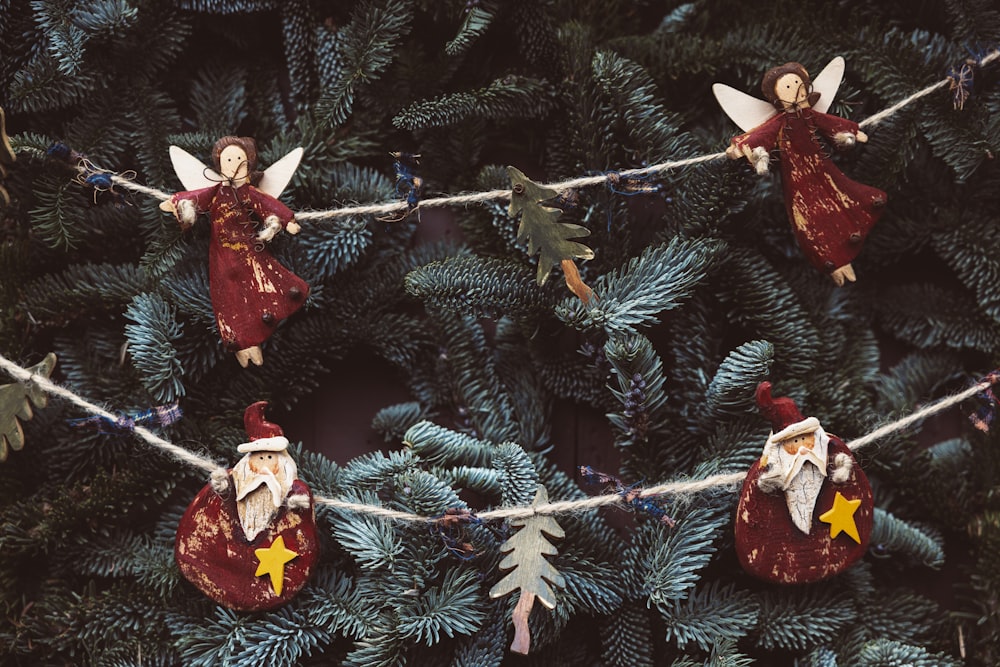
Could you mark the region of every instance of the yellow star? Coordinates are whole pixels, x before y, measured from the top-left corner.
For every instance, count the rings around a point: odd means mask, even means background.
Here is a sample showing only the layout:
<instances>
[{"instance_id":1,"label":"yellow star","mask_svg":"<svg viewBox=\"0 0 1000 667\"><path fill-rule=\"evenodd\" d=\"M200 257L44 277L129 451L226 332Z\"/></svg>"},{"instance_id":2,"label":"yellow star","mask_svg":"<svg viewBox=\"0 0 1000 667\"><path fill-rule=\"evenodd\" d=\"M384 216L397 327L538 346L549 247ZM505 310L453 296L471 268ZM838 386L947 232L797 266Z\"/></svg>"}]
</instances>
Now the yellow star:
<instances>
[{"instance_id":1,"label":"yellow star","mask_svg":"<svg viewBox=\"0 0 1000 667\"><path fill-rule=\"evenodd\" d=\"M269 548L255 549L255 554L260 562L254 576L270 575L275 595L280 596L282 591L285 564L297 557L297 553L286 548L282 536L278 536Z\"/></svg>"},{"instance_id":2,"label":"yellow star","mask_svg":"<svg viewBox=\"0 0 1000 667\"><path fill-rule=\"evenodd\" d=\"M842 531L860 545L861 541L853 516L861 504L861 499L848 500L838 491L835 496L833 507L819 517L820 521L830 524L830 539L836 538Z\"/></svg>"}]
</instances>

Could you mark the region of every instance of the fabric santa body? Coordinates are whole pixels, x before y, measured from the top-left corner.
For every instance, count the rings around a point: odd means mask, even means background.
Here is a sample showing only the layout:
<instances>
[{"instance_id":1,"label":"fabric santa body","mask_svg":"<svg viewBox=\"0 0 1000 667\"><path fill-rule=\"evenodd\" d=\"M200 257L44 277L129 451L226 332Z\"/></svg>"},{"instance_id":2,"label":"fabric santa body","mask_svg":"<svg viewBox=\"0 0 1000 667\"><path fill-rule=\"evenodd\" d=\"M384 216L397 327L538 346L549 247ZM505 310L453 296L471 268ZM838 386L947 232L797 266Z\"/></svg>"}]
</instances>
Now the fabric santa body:
<instances>
[{"instance_id":1,"label":"fabric santa body","mask_svg":"<svg viewBox=\"0 0 1000 667\"><path fill-rule=\"evenodd\" d=\"M764 454L750 469L743 483L734 521L735 547L741 566L750 574L766 581L784 584L812 583L840 573L863 556L868 547L873 521L873 498L868 480L843 441L825 432L815 417L804 418L791 398L772 398L770 382L761 382L755 394L762 415L771 421L772 431L764 447Z\"/></svg>"},{"instance_id":2,"label":"fabric santa body","mask_svg":"<svg viewBox=\"0 0 1000 667\"><path fill-rule=\"evenodd\" d=\"M780 493L767 493L759 488L760 462L754 463L747 475L742 488L735 521L735 538L737 555L743 568L752 575L771 582L786 584L815 582L841 572L862 557L868 548L873 519L873 502L870 486L860 466L854 463L847 481L841 484L831 482L834 458L841 453L851 456L849 448L838 438L831 435L828 446L827 478L818 497L814 511L812 529L808 535L799 530L790 518L784 495ZM861 539L859 544L843 531L831 539L829 525L819 521L818 517L832 509L837 491L849 500L862 499L861 503L853 517Z\"/></svg>"},{"instance_id":3,"label":"fabric santa body","mask_svg":"<svg viewBox=\"0 0 1000 667\"><path fill-rule=\"evenodd\" d=\"M175 558L183 575L208 597L231 609L249 611L273 609L292 599L306 583L319 557L319 543L312 495L307 485L298 479L295 463L286 452L288 444L280 426L264 419L267 402L259 401L246 408L244 419L250 441L236 448L246 455L220 480L216 476L196 495L179 522L175 545Z\"/></svg>"},{"instance_id":4,"label":"fabric santa body","mask_svg":"<svg viewBox=\"0 0 1000 667\"><path fill-rule=\"evenodd\" d=\"M206 595L220 604L234 610L249 611L273 609L291 600L306 583L318 558L319 546L310 490L300 479L293 482L290 493L308 495L310 507L299 510L282 506L268 527L251 541L246 538L237 513L235 489L230 478L228 494L219 495L209 483L203 488L188 507L179 524L175 548L176 560L184 576ZM281 594L276 596L270 576L255 576L260 561L255 550L271 547L278 537L282 537L286 548L298 554L284 566L284 581Z\"/></svg>"}]
</instances>

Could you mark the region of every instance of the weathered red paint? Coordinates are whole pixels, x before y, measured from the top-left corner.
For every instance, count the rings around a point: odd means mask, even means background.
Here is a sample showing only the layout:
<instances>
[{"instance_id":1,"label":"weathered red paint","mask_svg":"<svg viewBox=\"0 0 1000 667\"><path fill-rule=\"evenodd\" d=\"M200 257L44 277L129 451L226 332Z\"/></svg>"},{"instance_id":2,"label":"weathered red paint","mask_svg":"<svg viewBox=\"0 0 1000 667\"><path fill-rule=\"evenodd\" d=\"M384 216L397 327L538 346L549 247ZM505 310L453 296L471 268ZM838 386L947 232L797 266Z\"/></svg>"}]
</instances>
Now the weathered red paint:
<instances>
[{"instance_id":1,"label":"weathered red paint","mask_svg":"<svg viewBox=\"0 0 1000 667\"><path fill-rule=\"evenodd\" d=\"M776 147L780 149L782 181L787 213L797 239L808 260L818 269L827 273L850 263L859 253L865 239L883 212L887 198L884 191L849 180L829 158L818 134L832 141L834 134L845 132L856 135L860 127L855 122L808 108L783 111L746 133L733 138L732 144L741 149L762 147L769 151Z\"/></svg>"},{"instance_id":2,"label":"weathered red paint","mask_svg":"<svg viewBox=\"0 0 1000 667\"><path fill-rule=\"evenodd\" d=\"M873 521L873 500L870 485L860 466L854 460L848 480L840 485L832 481L835 457L842 452L852 456L848 447L837 437L830 435L828 450L828 474L816 503L810 534L806 535L793 525L783 493L766 493L758 487L760 461L754 463L747 475L741 491L734 524L736 553L743 568L749 573L761 579L775 583L790 584L815 582L842 572L864 555L868 548ZM835 495L838 491L849 500L862 499L861 505L853 515L861 538L860 545L842 531L836 538L830 539L830 525L819 521L818 517L832 508Z\"/></svg>"},{"instance_id":3,"label":"weathered red paint","mask_svg":"<svg viewBox=\"0 0 1000 667\"><path fill-rule=\"evenodd\" d=\"M291 510L283 505L269 526L252 541L246 539L237 513L235 489L230 478L229 492L222 497L208 483L198 494L187 509L178 526L175 545L175 558L184 576L206 595L221 605L240 611L252 611L273 609L291 600L306 583L319 557L319 544L311 492L300 479L293 482L289 495L305 494L309 497L309 508ZM282 596L275 596L269 576L255 576L259 561L254 550L269 547L281 535L286 547L299 555L285 565Z\"/></svg>"},{"instance_id":4,"label":"weathered red paint","mask_svg":"<svg viewBox=\"0 0 1000 667\"><path fill-rule=\"evenodd\" d=\"M193 201L199 212L208 212L212 231L209 252L209 271L211 299L221 340L231 350L240 350L259 345L271 335L279 323L297 311L303 305L310 289L304 281L279 263L256 237L257 228L250 216L251 211L262 221L274 214L284 229L294 218L293 212L278 200L248 184L235 188L223 183L207 188L176 193L170 200L174 205L183 200Z\"/></svg>"}]
</instances>

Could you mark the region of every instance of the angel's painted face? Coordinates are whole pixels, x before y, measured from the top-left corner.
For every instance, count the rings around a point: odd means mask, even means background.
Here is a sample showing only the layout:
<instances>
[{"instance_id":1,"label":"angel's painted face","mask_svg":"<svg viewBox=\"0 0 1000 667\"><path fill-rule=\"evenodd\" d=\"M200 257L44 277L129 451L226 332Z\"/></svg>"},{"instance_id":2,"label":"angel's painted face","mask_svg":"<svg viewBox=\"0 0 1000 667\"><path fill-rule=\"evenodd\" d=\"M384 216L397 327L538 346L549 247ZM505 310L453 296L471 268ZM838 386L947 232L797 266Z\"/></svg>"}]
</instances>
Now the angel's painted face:
<instances>
[{"instance_id":1,"label":"angel's painted face","mask_svg":"<svg viewBox=\"0 0 1000 667\"><path fill-rule=\"evenodd\" d=\"M246 179L249 173L248 164L248 158L246 152L239 145L229 145L222 150L219 156L220 168L220 172L222 176L228 179L239 180Z\"/></svg>"},{"instance_id":2,"label":"angel's painted face","mask_svg":"<svg viewBox=\"0 0 1000 667\"><path fill-rule=\"evenodd\" d=\"M808 89L799 75L793 73L789 73L781 76L775 84L775 94L779 100L787 106L796 105L801 105L807 100L808 94Z\"/></svg>"}]
</instances>

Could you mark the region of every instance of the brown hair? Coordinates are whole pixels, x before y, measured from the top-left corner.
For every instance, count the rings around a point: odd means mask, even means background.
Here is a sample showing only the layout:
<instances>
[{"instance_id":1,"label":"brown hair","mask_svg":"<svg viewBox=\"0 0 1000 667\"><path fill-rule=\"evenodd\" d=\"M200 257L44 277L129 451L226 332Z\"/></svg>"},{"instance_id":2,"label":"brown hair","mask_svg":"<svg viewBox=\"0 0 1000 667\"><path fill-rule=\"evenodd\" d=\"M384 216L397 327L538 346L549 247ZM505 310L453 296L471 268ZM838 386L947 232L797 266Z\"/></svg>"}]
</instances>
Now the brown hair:
<instances>
[{"instance_id":1,"label":"brown hair","mask_svg":"<svg viewBox=\"0 0 1000 667\"><path fill-rule=\"evenodd\" d=\"M215 169L221 173L221 164L220 159L221 153L226 147L234 145L238 146L246 153L247 157L248 179L251 184L256 184L260 179L262 174L256 171L258 157L256 143L254 139L250 137L241 137L229 135L221 138L217 140L213 147L212 154L212 158Z\"/></svg>"},{"instance_id":2,"label":"brown hair","mask_svg":"<svg viewBox=\"0 0 1000 667\"><path fill-rule=\"evenodd\" d=\"M765 73L761 87L765 98L779 109L783 108L782 104L777 95L775 89L778 79L787 74L794 74L799 76L809 91L807 99L811 107L820 99L820 93L811 91L811 80L804 66L797 62L789 62L773 68Z\"/></svg>"}]
</instances>

